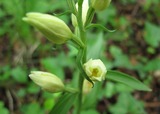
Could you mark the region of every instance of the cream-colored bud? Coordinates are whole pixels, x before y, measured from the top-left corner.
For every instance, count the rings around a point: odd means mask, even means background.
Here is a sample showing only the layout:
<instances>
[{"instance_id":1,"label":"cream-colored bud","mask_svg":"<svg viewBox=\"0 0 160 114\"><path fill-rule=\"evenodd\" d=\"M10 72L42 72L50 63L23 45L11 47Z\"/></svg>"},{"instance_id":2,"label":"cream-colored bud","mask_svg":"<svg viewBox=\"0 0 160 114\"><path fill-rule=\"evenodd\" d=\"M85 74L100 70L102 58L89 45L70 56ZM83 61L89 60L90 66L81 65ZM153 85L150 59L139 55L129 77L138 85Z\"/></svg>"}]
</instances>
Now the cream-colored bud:
<instances>
[{"instance_id":1,"label":"cream-colored bud","mask_svg":"<svg viewBox=\"0 0 160 114\"><path fill-rule=\"evenodd\" d=\"M109 5L111 1L112 0L91 0L91 5L95 10L100 11L101 11L107 8Z\"/></svg>"},{"instance_id":2,"label":"cream-colored bud","mask_svg":"<svg viewBox=\"0 0 160 114\"><path fill-rule=\"evenodd\" d=\"M65 22L58 18L54 16L46 14L39 13L35 13L34 12L30 13L27 13L26 17L25 17L22 19L36 28L49 40L53 43L58 44L62 44L66 42L68 40L72 38L72 33L68 26L65 23Z\"/></svg>"},{"instance_id":3,"label":"cream-colored bud","mask_svg":"<svg viewBox=\"0 0 160 114\"><path fill-rule=\"evenodd\" d=\"M83 94L87 94L91 92L93 86L92 83L85 79L84 78L83 87Z\"/></svg>"},{"instance_id":4,"label":"cream-colored bud","mask_svg":"<svg viewBox=\"0 0 160 114\"><path fill-rule=\"evenodd\" d=\"M91 80L96 81L101 81L105 79L105 75L107 71L105 66L101 60L99 59L94 60L90 59L89 61L84 64L84 69L86 73L89 77Z\"/></svg>"},{"instance_id":5,"label":"cream-colored bud","mask_svg":"<svg viewBox=\"0 0 160 114\"><path fill-rule=\"evenodd\" d=\"M88 10L89 8L88 0L84 0L82 6L82 18L83 26L85 24ZM72 21L72 25L75 27L78 26L77 20L75 15L73 13L71 16ZM76 8L78 11L78 3L76 3Z\"/></svg>"},{"instance_id":6,"label":"cream-colored bud","mask_svg":"<svg viewBox=\"0 0 160 114\"><path fill-rule=\"evenodd\" d=\"M32 81L38 85L44 90L49 91L47 92L57 93L55 92L60 92L64 91L65 87L63 83L60 78L59 78L55 75L47 72L37 71L32 71L30 75L29 76L32 80Z\"/></svg>"}]
</instances>

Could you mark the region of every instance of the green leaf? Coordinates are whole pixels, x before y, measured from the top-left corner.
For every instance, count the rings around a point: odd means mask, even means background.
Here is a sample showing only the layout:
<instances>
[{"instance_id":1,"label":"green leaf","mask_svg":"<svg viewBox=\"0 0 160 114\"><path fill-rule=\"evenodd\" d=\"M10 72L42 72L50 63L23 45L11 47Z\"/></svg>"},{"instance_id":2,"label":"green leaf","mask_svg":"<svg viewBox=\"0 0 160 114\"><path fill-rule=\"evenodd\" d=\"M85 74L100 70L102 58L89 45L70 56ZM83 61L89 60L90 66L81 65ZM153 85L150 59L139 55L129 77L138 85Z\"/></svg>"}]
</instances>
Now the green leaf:
<instances>
[{"instance_id":1,"label":"green leaf","mask_svg":"<svg viewBox=\"0 0 160 114\"><path fill-rule=\"evenodd\" d=\"M13 77L17 82L22 83L26 83L27 81L27 74L25 69L21 67L17 66L19 67L17 67L13 69L12 69L11 73Z\"/></svg>"},{"instance_id":2,"label":"green leaf","mask_svg":"<svg viewBox=\"0 0 160 114\"><path fill-rule=\"evenodd\" d=\"M91 109L83 111L82 110L81 114L100 114L96 111L97 110Z\"/></svg>"},{"instance_id":3,"label":"green leaf","mask_svg":"<svg viewBox=\"0 0 160 114\"><path fill-rule=\"evenodd\" d=\"M53 108L49 114L67 114L68 111L73 104L77 95L78 94L73 93L75 94L71 93L66 93L64 94L60 97L58 101Z\"/></svg>"},{"instance_id":4,"label":"green leaf","mask_svg":"<svg viewBox=\"0 0 160 114\"><path fill-rule=\"evenodd\" d=\"M40 86L39 88L36 84L32 83L29 83L27 89L26 87L27 93L36 94L40 91Z\"/></svg>"},{"instance_id":5,"label":"green leaf","mask_svg":"<svg viewBox=\"0 0 160 114\"><path fill-rule=\"evenodd\" d=\"M109 70L111 71L107 71L106 79L122 83L135 89L145 91L151 91L151 89L149 88L141 82L138 80L126 74L120 72Z\"/></svg>"},{"instance_id":6,"label":"green leaf","mask_svg":"<svg viewBox=\"0 0 160 114\"><path fill-rule=\"evenodd\" d=\"M1 100L0 102L0 114L9 114L9 112L7 108L5 108L4 104Z\"/></svg>"},{"instance_id":7,"label":"green leaf","mask_svg":"<svg viewBox=\"0 0 160 114\"><path fill-rule=\"evenodd\" d=\"M124 92L120 93L120 94L117 99L117 102L113 105L110 106L109 110L111 113L112 114L146 114L144 109L144 105L143 102L136 99L129 93L127 92ZM127 101L126 99L127 97Z\"/></svg>"},{"instance_id":8,"label":"green leaf","mask_svg":"<svg viewBox=\"0 0 160 114\"><path fill-rule=\"evenodd\" d=\"M45 69L46 70L49 72L50 72L56 75L63 80L64 78L64 76L63 67L61 66L59 60L60 62L59 58L61 57L53 58L52 58L48 57L50 58L45 58L41 59L41 63Z\"/></svg>"},{"instance_id":9,"label":"green leaf","mask_svg":"<svg viewBox=\"0 0 160 114\"><path fill-rule=\"evenodd\" d=\"M74 0L67 0L68 5L70 10L72 10L72 12L75 16L77 12L77 11L76 7L75 2Z\"/></svg>"},{"instance_id":10,"label":"green leaf","mask_svg":"<svg viewBox=\"0 0 160 114\"><path fill-rule=\"evenodd\" d=\"M1 77L0 75L0 81L6 81L8 78L9 80L9 78L11 74L11 69L9 65L5 65L7 66L2 66L4 67L0 66L1 67L0 72Z\"/></svg>"},{"instance_id":11,"label":"green leaf","mask_svg":"<svg viewBox=\"0 0 160 114\"><path fill-rule=\"evenodd\" d=\"M144 67L145 71L155 71L160 69L160 57L159 57L157 58L156 58L147 62L147 63Z\"/></svg>"},{"instance_id":12,"label":"green leaf","mask_svg":"<svg viewBox=\"0 0 160 114\"><path fill-rule=\"evenodd\" d=\"M94 58L92 59L100 58L100 55L101 57L103 50L104 52L103 48L104 50L104 42L103 38L104 36L102 32L98 33L96 36L95 34L93 35L92 33L93 37L91 36L89 37L92 37L88 39L88 43L89 41L87 49L88 54L87 55L87 59ZM96 38L93 38L94 36Z\"/></svg>"},{"instance_id":13,"label":"green leaf","mask_svg":"<svg viewBox=\"0 0 160 114\"><path fill-rule=\"evenodd\" d=\"M39 104L35 102L28 104L26 104L22 105L21 109L21 113L24 114L44 114L44 110L41 108L40 104Z\"/></svg>"},{"instance_id":14,"label":"green leaf","mask_svg":"<svg viewBox=\"0 0 160 114\"><path fill-rule=\"evenodd\" d=\"M113 62L114 66L123 67L125 67L129 69L132 69L132 66L129 59L127 55L123 53L121 49L118 47L113 45L111 46L110 46L109 50L112 55L113 56L115 60Z\"/></svg>"},{"instance_id":15,"label":"green leaf","mask_svg":"<svg viewBox=\"0 0 160 114\"><path fill-rule=\"evenodd\" d=\"M145 25L145 30L144 39L146 42L147 43L152 46L156 48L159 46L160 41L160 37L158 36L160 36L160 32L158 31L160 31L160 27L148 22L146 22Z\"/></svg>"},{"instance_id":16,"label":"green leaf","mask_svg":"<svg viewBox=\"0 0 160 114\"><path fill-rule=\"evenodd\" d=\"M115 32L117 30L110 30L103 26L104 25L98 24L90 24L85 28L87 29L94 28L98 28L103 30L107 32Z\"/></svg>"},{"instance_id":17,"label":"green leaf","mask_svg":"<svg viewBox=\"0 0 160 114\"><path fill-rule=\"evenodd\" d=\"M117 13L117 8L111 4L107 9L107 10L102 11L97 13L97 17L99 22L104 25L107 25L105 24L109 23L114 26L115 26L115 22L117 21L115 21Z\"/></svg>"}]
</instances>

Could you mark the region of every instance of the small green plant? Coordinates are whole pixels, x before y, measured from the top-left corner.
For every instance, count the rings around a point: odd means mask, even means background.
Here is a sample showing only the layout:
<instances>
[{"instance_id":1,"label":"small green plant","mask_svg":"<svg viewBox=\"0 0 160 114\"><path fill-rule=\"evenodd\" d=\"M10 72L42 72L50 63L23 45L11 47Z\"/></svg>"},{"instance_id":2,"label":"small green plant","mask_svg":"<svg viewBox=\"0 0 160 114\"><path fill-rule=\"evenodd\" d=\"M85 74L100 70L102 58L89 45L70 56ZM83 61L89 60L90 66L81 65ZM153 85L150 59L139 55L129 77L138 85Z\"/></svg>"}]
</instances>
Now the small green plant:
<instances>
[{"instance_id":1,"label":"small green plant","mask_svg":"<svg viewBox=\"0 0 160 114\"><path fill-rule=\"evenodd\" d=\"M0 101L0 113L5 114L9 114L9 112L4 106L3 102Z\"/></svg>"},{"instance_id":2,"label":"small green plant","mask_svg":"<svg viewBox=\"0 0 160 114\"><path fill-rule=\"evenodd\" d=\"M82 109L82 102L86 95L91 92L95 85L104 80L110 81L109 80L124 84L129 86L135 89L145 91L151 91L151 89L146 86L142 83L133 77L123 73L106 69L107 64L106 66L99 58L94 60L91 56L88 60L87 57L88 53L87 50L88 46L86 32L87 34L87 29L94 28L95 27L108 32L112 32L115 30L109 30L104 25L92 23L93 18L94 14L107 8L112 0L77 0L76 5L74 0L67 0L68 5L70 10L59 15L67 13L71 13L72 23L74 27L74 32L72 32L70 28L66 25L64 21L55 16L50 15L46 14L32 12L27 14L23 19L26 22L30 24L40 31L51 43L59 45L65 43L69 43L75 47L78 51L77 55L76 60L77 69L79 69L79 77L75 80L78 82L76 87L71 86L66 84L57 76L53 74L47 72L37 71L32 71L29 77L38 85L44 90L52 93L63 92L62 96L60 97L58 101L50 112L50 114L66 114L72 105L74 110L73 113L80 114ZM58 65L57 68L58 70Z\"/></svg>"}]
</instances>

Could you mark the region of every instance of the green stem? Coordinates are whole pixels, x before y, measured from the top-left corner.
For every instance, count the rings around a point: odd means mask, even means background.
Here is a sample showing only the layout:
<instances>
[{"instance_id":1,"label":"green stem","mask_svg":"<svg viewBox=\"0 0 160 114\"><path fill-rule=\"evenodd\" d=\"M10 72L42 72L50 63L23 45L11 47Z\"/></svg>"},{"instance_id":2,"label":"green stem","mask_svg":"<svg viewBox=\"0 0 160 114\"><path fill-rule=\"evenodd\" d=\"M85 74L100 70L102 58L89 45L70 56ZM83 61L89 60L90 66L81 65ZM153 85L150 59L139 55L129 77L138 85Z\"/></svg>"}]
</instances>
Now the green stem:
<instances>
[{"instance_id":1,"label":"green stem","mask_svg":"<svg viewBox=\"0 0 160 114\"><path fill-rule=\"evenodd\" d=\"M83 77L93 84L94 87L94 84L90 78L88 77L83 68L83 66L82 61L83 57L87 57L85 56L84 55L84 50L86 49L79 48L79 49L76 61L77 64L79 69L80 70Z\"/></svg>"},{"instance_id":2,"label":"green stem","mask_svg":"<svg viewBox=\"0 0 160 114\"><path fill-rule=\"evenodd\" d=\"M78 90L74 88L66 87L65 90L66 92L75 93L80 92Z\"/></svg>"},{"instance_id":3,"label":"green stem","mask_svg":"<svg viewBox=\"0 0 160 114\"><path fill-rule=\"evenodd\" d=\"M71 40L76 43L76 44L80 46L80 48L84 48L85 46L83 42L78 38L74 35L73 36Z\"/></svg>"},{"instance_id":4,"label":"green stem","mask_svg":"<svg viewBox=\"0 0 160 114\"><path fill-rule=\"evenodd\" d=\"M76 114L80 114L81 110L82 102L82 95L83 83L84 77L88 79L87 80L91 81L93 83L89 78L84 71L83 66L82 66L86 61L87 46L86 39L86 35L82 19L82 6L83 0L78 0L78 12L76 16L77 19L79 32L79 36L84 45L84 47L79 48L79 51L77 57L77 64L79 68L80 72L78 85L79 91L78 98Z\"/></svg>"},{"instance_id":5,"label":"green stem","mask_svg":"<svg viewBox=\"0 0 160 114\"><path fill-rule=\"evenodd\" d=\"M83 0L78 0L78 14L76 15L78 23L79 30L80 36L81 39L85 46L86 46L85 31L84 30L82 18L82 6ZM78 85L79 90L78 99L77 106L77 110L76 114L80 114L81 110L82 102L82 96L83 82L84 79L82 75L83 75L82 72L82 70L84 69L80 69L79 79L78 82L79 80ZM85 59L83 58L87 58L82 54L82 56L80 55L77 56L77 62L80 62L78 64L82 62L82 63L86 62L84 61ZM84 48L82 48L82 53L83 51L83 49L86 49ZM79 52L81 50L80 48ZM81 66L79 67L81 68Z\"/></svg>"},{"instance_id":6,"label":"green stem","mask_svg":"<svg viewBox=\"0 0 160 114\"><path fill-rule=\"evenodd\" d=\"M77 13L77 11L74 0L67 0L68 5L74 15L78 14Z\"/></svg>"},{"instance_id":7,"label":"green stem","mask_svg":"<svg viewBox=\"0 0 160 114\"><path fill-rule=\"evenodd\" d=\"M83 43L85 44L86 43L85 34L83 23L82 18L82 6L83 0L79 0L78 3L78 15L75 17L77 17L78 25L80 33L80 37Z\"/></svg>"},{"instance_id":8,"label":"green stem","mask_svg":"<svg viewBox=\"0 0 160 114\"><path fill-rule=\"evenodd\" d=\"M83 74L83 70L81 62L82 60L83 54L83 50L84 49L80 48L78 53L76 61L79 69L80 71L78 82L78 87L79 91L77 103L77 108L76 112L77 110L76 114L80 114L81 110L82 100L82 96L83 82L84 79Z\"/></svg>"},{"instance_id":9,"label":"green stem","mask_svg":"<svg viewBox=\"0 0 160 114\"><path fill-rule=\"evenodd\" d=\"M85 46L87 45L86 42L86 35L83 24L82 17L82 6L83 0L79 0L78 3L78 12L77 19L79 28L80 36L81 39ZM83 48L84 50L84 56L82 58L82 63L85 63L86 61L86 53L87 47Z\"/></svg>"},{"instance_id":10,"label":"green stem","mask_svg":"<svg viewBox=\"0 0 160 114\"><path fill-rule=\"evenodd\" d=\"M91 7L88 9L86 21L85 23L85 27L89 25L92 21L95 13L95 10Z\"/></svg>"},{"instance_id":11,"label":"green stem","mask_svg":"<svg viewBox=\"0 0 160 114\"><path fill-rule=\"evenodd\" d=\"M77 112L76 114L80 114L81 110L82 102L82 96L83 82L84 79L81 73L79 74L79 78L78 82L79 80L78 85L79 90L78 99L78 105L77 103L78 107Z\"/></svg>"}]
</instances>

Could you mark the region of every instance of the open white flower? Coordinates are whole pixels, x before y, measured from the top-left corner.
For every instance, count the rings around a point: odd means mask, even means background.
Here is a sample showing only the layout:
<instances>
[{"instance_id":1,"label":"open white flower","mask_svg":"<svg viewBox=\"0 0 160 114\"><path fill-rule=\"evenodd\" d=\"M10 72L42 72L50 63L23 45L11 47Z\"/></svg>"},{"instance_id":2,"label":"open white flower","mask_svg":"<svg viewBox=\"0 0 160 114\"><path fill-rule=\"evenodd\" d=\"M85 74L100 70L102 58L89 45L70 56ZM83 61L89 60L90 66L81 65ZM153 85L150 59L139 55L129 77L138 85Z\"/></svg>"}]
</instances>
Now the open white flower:
<instances>
[{"instance_id":1,"label":"open white flower","mask_svg":"<svg viewBox=\"0 0 160 114\"><path fill-rule=\"evenodd\" d=\"M105 66L101 60L99 59L94 60L90 59L89 61L84 64L84 69L86 73L89 77L91 80L96 81L101 81L105 79L105 75L107 71Z\"/></svg>"},{"instance_id":2,"label":"open white flower","mask_svg":"<svg viewBox=\"0 0 160 114\"><path fill-rule=\"evenodd\" d=\"M43 89L49 92L56 93L56 92L60 92L64 91L64 87L65 88L63 83L60 78L59 78L55 75L47 72L37 71L32 71L30 75L29 76L33 81L35 83L41 87Z\"/></svg>"}]
</instances>

